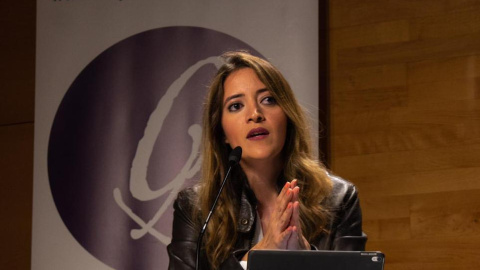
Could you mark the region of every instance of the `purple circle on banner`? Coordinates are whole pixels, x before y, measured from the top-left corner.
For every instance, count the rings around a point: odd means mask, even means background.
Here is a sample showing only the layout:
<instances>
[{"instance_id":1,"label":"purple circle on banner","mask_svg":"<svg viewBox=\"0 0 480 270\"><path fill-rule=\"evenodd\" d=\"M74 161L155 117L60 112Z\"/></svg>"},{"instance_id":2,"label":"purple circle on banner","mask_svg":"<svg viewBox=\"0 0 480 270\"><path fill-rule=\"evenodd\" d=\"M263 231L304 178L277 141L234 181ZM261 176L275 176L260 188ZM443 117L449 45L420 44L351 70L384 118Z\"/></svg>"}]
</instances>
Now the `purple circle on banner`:
<instances>
[{"instance_id":1,"label":"purple circle on banner","mask_svg":"<svg viewBox=\"0 0 480 270\"><path fill-rule=\"evenodd\" d=\"M76 240L91 254L114 269L167 269L168 261L166 246L170 240L172 220L172 201L180 188L194 183L199 177L198 143L203 103L209 82L217 69L212 59L229 50L246 49L255 55L262 56L247 44L224 33L198 27L166 27L140 33L119 42L106 50L97 57L80 73L66 93L57 111L51 131L48 150L48 168L50 185L55 204L64 223Z\"/></svg>"}]
</instances>

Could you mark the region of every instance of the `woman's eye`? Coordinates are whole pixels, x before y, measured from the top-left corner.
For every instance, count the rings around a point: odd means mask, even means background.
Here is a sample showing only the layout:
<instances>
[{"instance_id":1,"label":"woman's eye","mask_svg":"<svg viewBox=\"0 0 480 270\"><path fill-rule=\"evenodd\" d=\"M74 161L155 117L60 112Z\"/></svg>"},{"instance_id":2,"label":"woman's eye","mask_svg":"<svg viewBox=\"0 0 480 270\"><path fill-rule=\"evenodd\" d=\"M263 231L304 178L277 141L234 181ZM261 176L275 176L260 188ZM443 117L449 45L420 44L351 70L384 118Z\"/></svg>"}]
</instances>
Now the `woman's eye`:
<instances>
[{"instance_id":1,"label":"woman's eye","mask_svg":"<svg viewBox=\"0 0 480 270\"><path fill-rule=\"evenodd\" d=\"M240 103L234 103L228 106L228 111L232 112L237 111L243 107L244 106Z\"/></svg>"},{"instance_id":2,"label":"woman's eye","mask_svg":"<svg viewBox=\"0 0 480 270\"><path fill-rule=\"evenodd\" d=\"M272 105L276 104L276 101L274 97L270 96L263 98L261 101L262 104L268 105Z\"/></svg>"}]
</instances>

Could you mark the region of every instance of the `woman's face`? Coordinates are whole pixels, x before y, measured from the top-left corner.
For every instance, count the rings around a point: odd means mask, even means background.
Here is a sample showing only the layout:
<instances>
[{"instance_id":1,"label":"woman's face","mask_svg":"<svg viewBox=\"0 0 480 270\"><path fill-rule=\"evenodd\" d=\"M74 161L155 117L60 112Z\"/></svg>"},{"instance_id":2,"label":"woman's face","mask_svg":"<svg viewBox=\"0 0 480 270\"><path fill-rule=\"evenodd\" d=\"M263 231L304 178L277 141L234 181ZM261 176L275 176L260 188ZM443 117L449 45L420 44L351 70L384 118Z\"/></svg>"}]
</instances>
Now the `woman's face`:
<instances>
[{"instance_id":1,"label":"woman's face","mask_svg":"<svg viewBox=\"0 0 480 270\"><path fill-rule=\"evenodd\" d=\"M273 97L270 92L251 68L242 68L231 73L226 79L224 83L224 93L221 124L225 135L225 142L229 144L233 148L240 146L242 147L242 160L249 162L257 160L279 159L285 142L287 123L287 118L284 112Z\"/></svg>"}]
</instances>

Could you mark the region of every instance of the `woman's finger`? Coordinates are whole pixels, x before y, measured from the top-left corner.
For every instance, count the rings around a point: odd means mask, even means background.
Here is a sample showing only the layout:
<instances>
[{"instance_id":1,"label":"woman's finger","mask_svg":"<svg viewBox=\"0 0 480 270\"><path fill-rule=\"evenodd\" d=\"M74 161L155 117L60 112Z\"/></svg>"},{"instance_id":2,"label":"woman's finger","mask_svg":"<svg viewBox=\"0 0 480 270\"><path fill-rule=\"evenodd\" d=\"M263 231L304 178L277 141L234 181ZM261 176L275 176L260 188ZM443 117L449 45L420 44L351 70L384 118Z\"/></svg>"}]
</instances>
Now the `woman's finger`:
<instances>
[{"instance_id":1,"label":"woman's finger","mask_svg":"<svg viewBox=\"0 0 480 270\"><path fill-rule=\"evenodd\" d=\"M287 248L292 249L307 249L311 248L308 242L303 235L302 229L299 216L299 202L295 202L294 204L293 202L292 213L292 218L291 220L292 222L290 226L293 227L293 232L291 237L288 243Z\"/></svg>"},{"instance_id":2,"label":"woman's finger","mask_svg":"<svg viewBox=\"0 0 480 270\"><path fill-rule=\"evenodd\" d=\"M293 212L293 203L289 202L288 201L286 209L284 210L279 218L278 227L279 225L278 229L281 231L285 230L291 223Z\"/></svg>"},{"instance_id":3,"label":"woman's finger","mask_svg":"<svg viewBox=\"0 0 480 270\"><path fill-rule=\"evenodd\" d=\"M292 202L299 201L299 197L300 189L297 185L296 187L292 189L293 194L291 195L293 195L292 198Z\"/></svg>"},{"instance_id":4,"label":"woman's finger","mask_svg":"<svg viewBox=\"0 0 480 270\"><path fill-rule=\"evenodd\" d=\"M289 240L290 240L293 233L293 228L290 226L288 226L280 235L280 237L282 240L283 245L284 249L287 249L287 245Z\"/></svg>"},{"instance_id":5,"label":"woman's finger","mask_svg":"<svg viewBox=\"0 0 480 270\"><path fill-rule=\"evenodd\" d=\"M292 198L291 202L294 204L296 203L298 206L299 202L299 188L297 185L292 191ZM292 226L296 226L298 222L293 219L295 219L299 220L299 211L298 208L296 212L293 212L292 218L290 224Z\"/></svg>"},{"instance_id":6,"label":"woman's finger","mask_svg":"<svg viewBox=\"0 0 480 270\"><path fill-rule=\"evenodd\" d=\"M292 203L292 212L291 225L296 227L297 229L300 228L301 230L300 217L300 208L299 203L297 200L296 202Z\"/></svg>"},{"instance_id":7,"label":"woman's finger","mask_svg":"<svg viewBox=\"0 0 480 270\"><path fill-rule=\"evenodd\" d=\"M290 186L291 189L295 188L298 184L298 180L297 179L293 179L290 183L291 183Z\"/></svg>"},{"instance_id":8,"label":"woman's finger","mask_svg":"<svg viewBox=\"0 0 480 270\"><path fill-rule=\"evenodd\" d=\"M293 191L294 190L290 189L290 184L291 183L287 182L284 187L280 193L277 197L276 206L276 211L275 211L278 216L277 217L282 214L285 210L288 204L292 199L293 195Z\"/></svg>"}]
</instances>

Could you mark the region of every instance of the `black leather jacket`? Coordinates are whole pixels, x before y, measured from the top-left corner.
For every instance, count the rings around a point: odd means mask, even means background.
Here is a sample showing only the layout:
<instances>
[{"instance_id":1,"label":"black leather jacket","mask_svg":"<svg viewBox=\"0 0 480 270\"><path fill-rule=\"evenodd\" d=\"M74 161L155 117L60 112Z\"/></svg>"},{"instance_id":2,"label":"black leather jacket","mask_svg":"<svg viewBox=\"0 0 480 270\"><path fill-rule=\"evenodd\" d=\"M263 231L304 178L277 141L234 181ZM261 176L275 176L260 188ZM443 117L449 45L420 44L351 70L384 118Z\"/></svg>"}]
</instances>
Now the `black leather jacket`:
<instances>
[{"instance_id":1,"label":"black leather jacket","mask_svg":"<svg viewBox=\"0 0 480 270\"><path fill-rule=\"evenodd\" d=\"M333 183L333 189L331 194L324 202L324 207L330 211L332 218L327 228L330 233L320 237L315 243L311 243L313 249L324 250L364 250L367 238L362 231L362 222L361 211L356 189L354 185L336 176L330 176ZM200 229L193 220L191 215L196 196L196 188L187 188L179 193L174 205L174 214L172 240L167 248L169 256L169 269L194 269L195 265L197 240ZM244 270L238 262L250 248L255 228L256 217L255 208L255 198L248 194L245 190L242 195L237 229L239 236L234 249L229 257L221 264L219 269L233 269ZM201 260L200 269L210 269L205 254L201 254Z\"/></svg>"}]
</instances>

